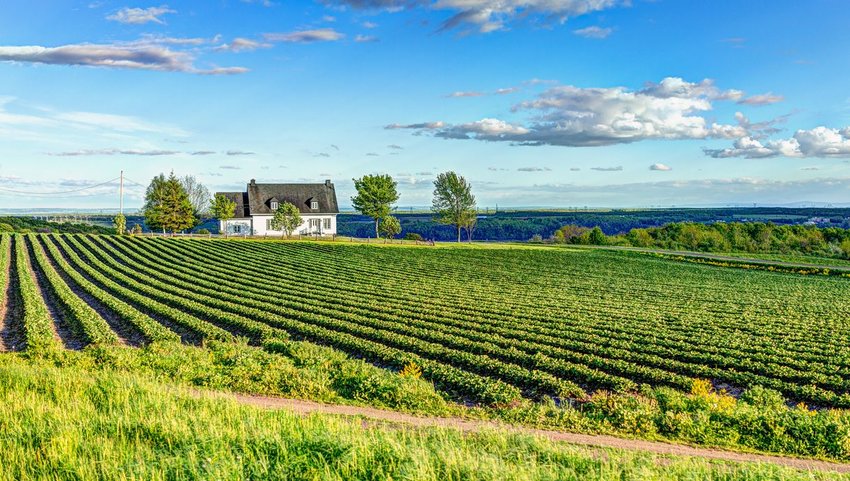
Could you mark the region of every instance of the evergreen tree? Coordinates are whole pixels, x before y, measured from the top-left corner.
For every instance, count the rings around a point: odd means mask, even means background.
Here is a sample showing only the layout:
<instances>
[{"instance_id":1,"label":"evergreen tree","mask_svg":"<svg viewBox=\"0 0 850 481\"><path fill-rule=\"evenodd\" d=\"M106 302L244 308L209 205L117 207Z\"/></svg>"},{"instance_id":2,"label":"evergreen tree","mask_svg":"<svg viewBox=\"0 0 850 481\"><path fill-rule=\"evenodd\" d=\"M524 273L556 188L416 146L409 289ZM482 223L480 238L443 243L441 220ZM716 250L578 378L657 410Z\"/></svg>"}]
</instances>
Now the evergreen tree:
<instances>
[{"instance_id":1,"label":"evergreen tree","mask_svg":"<svg viewBox=\"0 0 850 481\"><path fill-rule=\"evenodd\" d=\"M145 222L153 230L161 230L165 232L178 232L193 227L195 223L194 211L187 194L180 182L173 173L167 178L162 174L153 178L146 192L144 211Z\"/></svg>"}]
</instances>

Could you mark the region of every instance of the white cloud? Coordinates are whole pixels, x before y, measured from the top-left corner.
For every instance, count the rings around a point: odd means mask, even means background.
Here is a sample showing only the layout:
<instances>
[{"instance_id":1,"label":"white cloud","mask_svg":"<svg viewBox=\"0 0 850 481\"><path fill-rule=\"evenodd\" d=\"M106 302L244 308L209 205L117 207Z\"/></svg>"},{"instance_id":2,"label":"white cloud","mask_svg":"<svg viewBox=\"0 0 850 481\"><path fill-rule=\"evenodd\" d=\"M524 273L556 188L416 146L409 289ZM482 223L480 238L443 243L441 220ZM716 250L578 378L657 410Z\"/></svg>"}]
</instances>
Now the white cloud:
<instances>
[{"instance_id":1,"label":"white cloud","mask_svg":"<svg viewBox=\"0 0 850 481\"><path fill-rule=\"evenodd\" d=\"M379 42L380 40L378 37L374 36L359 34L355 36L354 41L358 43L370 43Z\"/></svg>"},{"instance_id":2,"label":"white cloud","mask_svg":"<svg viewBox=\"0 0 850 481\"><path fill-rule=\"evenodd\" d=\"M113 14L106 17L109 20L127 24L142 24L151 23L166 24L160 17L166 14L172 14L177 12L164 5L159 7L139 8L133 8L125 7Z\"/></svg>"},{"instance_id":3,"label":"white cloud","mask_svg":"<svg viewBox=\"0 0 850 481\"><path fill-rule=\"evenodd\" d=\"M394 12L418 7L452 12L452 16L443 23L442 29L451 29L467 25L480 32L485 33L505 29L510 24L520 19L550 23L564 23L570 18L629 4L628 0L323 0L326 4L351 7L356 9L383 10Z\"/></svg>"},{"instance_id":4,"label":"white cloud","mask_svg":"<svg viewBox=\"0 0 850 481\"><path fill-rule=\"evenodd\" d=\"M820 126L810 130L797 130L792 137L787 139L771 140L763 142L748 136L742 137L736 140L731 148L721 149L704 149L706 155L716 158L742 157L747 158L763 158L780 156L789 157L837 157L841 158L850 157L850 127L842 129L837 129Z\"/></svg>"},{"instance_id":5,"label":"white cloud","mask_svg":"<svg viewBox=\"0 0 850 481\"><path fill-rule=\"evenodd\" d=\"M248 39L242 38L235 38L229 43L224 44L217 47L213 50L220 51L227 51L236 53L256 50L262 48L268 48L272 46L267 43L263 43Z\"/></svg>"},{"instance_id":6,"label":"white cloud","mask_svg":"<svg viewBox=\"0 0 850 481\"><path fill-rule=\"evenodd\" d=\"M672 169L671 167L665 164L661 163L656 163L651 165L650 165L649 169L653 171L671 171Z\"/></svg>"},{"instance_id":7,"label":"white cloud","mask_svg":"<svg viewBox=\"0 0 850 481\"><path fill-rule=\"evenodd\" d=\"M524 145L595 146L627 143L650 139L680 139L739 138L749 134L743 126L711 123L701 114L712 110L712 102L740 98L742 92L734 90L720 91L709 79L696 83L687 82L679 78L667 78L658 84L650 83L642 90L632 91L623 87L603 88L582 88L571 86L552 87L540 94L536 99L520 103L512 108L515 113L531 113L530 121L522 124L489 118L475 122L453 125L442 122L430 122L404 125L394 124L386 128L417 130L419 134L430 131L437 137L459 139L499 140Z\"/></svg>"},{"instance_id":8,"label":"white cloud","mask_svg":"<svg viewBox=\"0 0 850 481\"><path fill-rule=\"evenodd\" d=\"M245 73L248 69L241 67L233 67L201 69L194 66L192 56L184 52L174 51L164 47L152 45L121 45L74 44L57 47L27 46L0 46L0 61L58 65L83 66L109 68L179 72L213 75Z\"/></svg>"},{"instance_id":9,"label":"white cloud","mask_svg":"<svg viewBox=\"0 0 850 481\"><path fill-rule=\"evenodd\" d=\"M784 97L780 95L775 95L771 92L767 92L769 93L763 94L753 95L749 97L741 99L737 102L740 104L757 106L768 105L778 103L783 101Z\"/></svg>"},{"instance_id":10,"label":"white cloud","mask_svg":"<svg viewBox=\"0 0 850 481\"><path fill-rule=\"evenodd\" d=\"M49 153L46 155L64 157L91 156L133 155L136 156L163 156L176 155L182 153L178 151L164 150L123 149L97 149L93 150L85 149L84 150Z\"/></svg>"},{"instance_id":11,"label":"white cloud","mask_svg":"<svg viewBox=\"0 0 850 481\"><path fill-rule=\"evenodd\" d=\"M603 39L608 37L614 30L610 28L605 28L597 26L590 26L581 29L573 30L573 33L579 36L587 38L596 39Z\"/></svg>"},{"instance_id":12,"label":"white cloud","mask_svg":"<svg viewBox=\"0 0 850 481\"><path fill-rule=\"evenodd\" d=\"M342 39L345 35L330 28L305 30L286 33L270 33L264 34L264 38L268 41L277 42L304 43L310 43L328 41L337 41Z\"/></svg>"}]
</instances>

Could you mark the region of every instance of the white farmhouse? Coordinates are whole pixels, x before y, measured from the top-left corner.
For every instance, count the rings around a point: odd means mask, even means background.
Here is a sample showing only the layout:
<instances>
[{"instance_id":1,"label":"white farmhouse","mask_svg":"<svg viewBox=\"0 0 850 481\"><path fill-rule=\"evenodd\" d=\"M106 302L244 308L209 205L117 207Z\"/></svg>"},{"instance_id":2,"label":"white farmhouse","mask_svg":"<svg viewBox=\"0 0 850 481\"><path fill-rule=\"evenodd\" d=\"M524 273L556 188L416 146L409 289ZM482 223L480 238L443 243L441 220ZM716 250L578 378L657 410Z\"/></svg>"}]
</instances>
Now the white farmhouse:
<instances>
[{"instance_id":1,"label":"white farmhouse","mask_svg":"<svg viewBox=\"0 0 850 481\"><path fill-rule=\"evenodd\" d=\"M232 219L220 223L221 232L240 235L282 235L281 231L272 230L271 221L274 213L280 204L288 202L299 208L303 222L292 234L329 236L337 234L337 216L339 212L334 185L330 180L317 184L260 184L252 178L245 192L218 192L236 203L235 215Z\"/></svg>"}]
</instances>

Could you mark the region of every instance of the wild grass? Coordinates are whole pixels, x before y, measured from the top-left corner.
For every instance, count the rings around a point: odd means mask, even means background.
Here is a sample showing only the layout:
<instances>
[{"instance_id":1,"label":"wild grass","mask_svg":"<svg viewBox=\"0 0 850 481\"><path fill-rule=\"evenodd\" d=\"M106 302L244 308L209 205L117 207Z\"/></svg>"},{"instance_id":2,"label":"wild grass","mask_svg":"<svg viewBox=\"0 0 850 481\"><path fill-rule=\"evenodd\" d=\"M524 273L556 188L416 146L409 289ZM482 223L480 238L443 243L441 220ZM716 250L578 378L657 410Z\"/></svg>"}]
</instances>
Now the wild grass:
<instances>
[{"instance_id":1,"label":"wild grass","mask_svg":"<svg viewBox=\"0 0 850 481\"><path fill-rule=\"evenodd\" d=\"M844 478L830 473L804 473L769 465L735 464L616 451L579 448L527 436L492 431L471 435L444 428L410 429L388 426L365 427L357 420L318 415L302 417L282 411L265 411L222 399L196 398L184 389L165 385L141 375L109 370L90 372L80 368L38 364L15 355L3 355L0 365L0 479L5 480L197 480L205 479L304 480L619 480L630 479L653 480L827 480Z\"/></svg>"}]
</instances>

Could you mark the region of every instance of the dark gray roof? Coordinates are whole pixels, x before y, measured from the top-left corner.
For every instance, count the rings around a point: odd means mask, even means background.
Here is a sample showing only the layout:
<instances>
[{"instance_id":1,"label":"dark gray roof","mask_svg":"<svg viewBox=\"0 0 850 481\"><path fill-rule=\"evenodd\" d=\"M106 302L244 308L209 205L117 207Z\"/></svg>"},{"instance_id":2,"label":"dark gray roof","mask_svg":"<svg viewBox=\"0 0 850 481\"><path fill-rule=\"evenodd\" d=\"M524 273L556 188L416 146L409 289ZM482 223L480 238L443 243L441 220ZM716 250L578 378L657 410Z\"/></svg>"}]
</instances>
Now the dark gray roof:
<instances>
[{"instance_id":1,"label":"dark gray roof","mask_svg":"<svg viewBox=\"0 0 850 481\"><path fill-rule=\"evenodd\" d=\"M219 192L215 195L223 195L236 204L234 218L236 219L249 217L248 208L248 197L246 192Z\"/></svg>"},{"instance_id":2,"label":"dark gray roof","mask_svg":"<svg viewBox=\"0 0 850 481\"><path fill-rule=\"evenodd\" d=\"M272 198L281 203L288 202L298 207L302 214L335 214L339 212L335 190L333 183L329 181L324 183L308 184L266 184L256 183L252 180L248 185L246 193L233 193L225 192L221 193L237 203L236 218L248 217L252 215L269 215L273 213L270 206ZM311 209L311 202L315 200L318 204L318 209ZM241 212L239 207L244 205Z\"/></svg>"}]
</instances>

